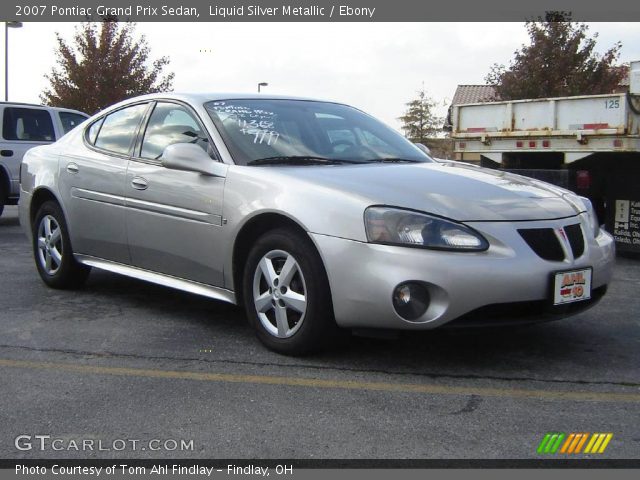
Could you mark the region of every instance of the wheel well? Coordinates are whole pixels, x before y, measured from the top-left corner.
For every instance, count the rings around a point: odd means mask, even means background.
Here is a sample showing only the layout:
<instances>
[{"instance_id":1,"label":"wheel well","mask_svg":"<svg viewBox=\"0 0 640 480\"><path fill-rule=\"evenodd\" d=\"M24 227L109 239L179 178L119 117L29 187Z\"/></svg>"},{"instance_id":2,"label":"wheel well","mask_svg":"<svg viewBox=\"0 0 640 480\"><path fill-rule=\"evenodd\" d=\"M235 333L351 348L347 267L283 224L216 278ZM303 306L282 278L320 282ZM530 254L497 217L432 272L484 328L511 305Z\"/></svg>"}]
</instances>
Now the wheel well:
<instances>
[{"instance_id":1,"label":"wheel well","mask_svg":"<svg viewBox=\"0 0 640 480\"><path fill-rule=\"evenodd\" d=\"M253 218L244 225L238 234L234 244L232 264L233 270L233 280L237 304L242 304L242 277L249 252L253 244L258 237L271 230L282 228L290 228L298 231L306 235L307 232L298 223L286 216L275 213L264 213Z\"/></svg>"},{"instance_id":2,"label":"wheel well","mask_svg":"<svg viewBox=\"0 0 640 480\"><path fill-rule=\"evenodd\" d=\"M41 206L47 201L52 201L59 204L58 200L53 193L49 190L45 188L40 188L34 192L31 202L30 209L30 222L33 223L36 215Z\"/></svg>"}]
</instances>

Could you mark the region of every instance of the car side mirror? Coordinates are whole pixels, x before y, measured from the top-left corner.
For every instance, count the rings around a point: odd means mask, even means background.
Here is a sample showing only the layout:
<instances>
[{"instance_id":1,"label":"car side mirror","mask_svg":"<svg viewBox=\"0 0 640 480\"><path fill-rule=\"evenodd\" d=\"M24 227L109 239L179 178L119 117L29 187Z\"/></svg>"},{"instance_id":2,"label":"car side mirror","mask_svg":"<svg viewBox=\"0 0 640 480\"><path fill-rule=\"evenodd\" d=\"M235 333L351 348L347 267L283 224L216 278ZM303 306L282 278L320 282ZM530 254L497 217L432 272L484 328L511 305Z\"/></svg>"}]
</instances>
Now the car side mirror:
<instances>
[{"instance_id":1,"label":"car side mirror","mask_svg":"<svg viewBox=\"0 0 640 480\"><path fill-rule=\"evenodd\" d=\"M170 169L176 170L197 172L205 175L221 177L225 177L228 166L214 160L200 147L194 144L186 143L176 143L166 147L161 158L161 163L163 167Z\"/></svg>"}]
</instances>

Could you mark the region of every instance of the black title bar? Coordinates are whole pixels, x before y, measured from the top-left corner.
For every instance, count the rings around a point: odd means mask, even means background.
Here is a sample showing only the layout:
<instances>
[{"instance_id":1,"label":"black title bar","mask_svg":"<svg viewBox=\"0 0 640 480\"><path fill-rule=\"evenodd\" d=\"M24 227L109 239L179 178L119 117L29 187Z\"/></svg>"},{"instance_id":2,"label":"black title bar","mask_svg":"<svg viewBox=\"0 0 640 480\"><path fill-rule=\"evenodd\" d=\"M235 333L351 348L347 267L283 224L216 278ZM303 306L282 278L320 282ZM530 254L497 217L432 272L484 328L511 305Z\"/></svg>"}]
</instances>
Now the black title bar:
<instances>
[{"instance_id":1,"label":"black title bar","mask_svg":"<svg viewBox=\"0 0 640 480\"><path fill-rule=\"evenodd\" d=\"M545 17L546 12L553 11L569 12L574 21L640 21L640 3L627 0L542 0L531 1L513 0L459 0L454 2L439 0L256 0L160 0L133 1L121 0L99 1L59 0L55 1L9 0L0 3L0 18L4 21L70 22L99 21L105 18L139 22L217 22L221 21L232 22L393 22L466 21L518 21L537 20Z\"/></svg>"}]
</instances>

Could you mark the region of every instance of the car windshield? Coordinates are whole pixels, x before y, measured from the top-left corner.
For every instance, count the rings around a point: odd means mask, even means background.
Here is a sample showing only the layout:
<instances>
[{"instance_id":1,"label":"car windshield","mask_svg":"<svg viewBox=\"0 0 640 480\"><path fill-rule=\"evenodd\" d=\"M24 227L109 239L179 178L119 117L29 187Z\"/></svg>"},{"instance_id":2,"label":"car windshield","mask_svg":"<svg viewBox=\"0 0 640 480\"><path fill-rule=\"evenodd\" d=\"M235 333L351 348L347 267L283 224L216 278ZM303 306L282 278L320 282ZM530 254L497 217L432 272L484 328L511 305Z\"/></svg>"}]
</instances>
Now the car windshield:
<instances>
[{"instance_id":1,"label":"car windshield","mask_svg":"<svg viewBox=\"0 0 640 480\"><path fill-rule=\"evenodd\" d=\"M339 104L299 100L261 99L240 99L208 102L205 106L237 164L252 165L286 164L295 165L328 165L375 162L432 162L431 158L397 132L370 116L354 108Z\"/></svg>"}]
</instances>

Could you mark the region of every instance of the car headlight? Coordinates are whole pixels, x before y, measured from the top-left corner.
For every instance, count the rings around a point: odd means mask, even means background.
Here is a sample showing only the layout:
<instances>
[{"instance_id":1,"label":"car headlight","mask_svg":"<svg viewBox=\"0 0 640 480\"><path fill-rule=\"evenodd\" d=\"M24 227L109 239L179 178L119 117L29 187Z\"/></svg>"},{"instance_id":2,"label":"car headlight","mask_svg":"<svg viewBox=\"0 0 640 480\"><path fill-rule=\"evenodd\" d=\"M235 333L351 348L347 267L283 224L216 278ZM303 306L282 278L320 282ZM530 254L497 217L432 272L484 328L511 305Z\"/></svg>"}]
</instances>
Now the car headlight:
<instances>
[{"instance_id":1,"label":"car headlight","mask_svg":"<svg viewBox=\"0 0 640 480\"><path fill-rule=\"evenodd\" d=\"M387 244L445 250L468 251L485 251L489 246L487 240L480 234L471 228L459 223L439 217L414 211L389 207L376 206L365 209L365 225L368 241L374 243Z\"/></svg>"},{"instance_id":2,"label":"car headlight","mask_svg":"<svg viewBox=\"0 0 640 480\"><path fill-rule=\"evenodd\" d=\"M598 236L600 232L600 224L596 213L591 202L588 198L584 197L580 197L586 208L589 223L593 233L594 238Z\"/></svg>"}]
</instances>

